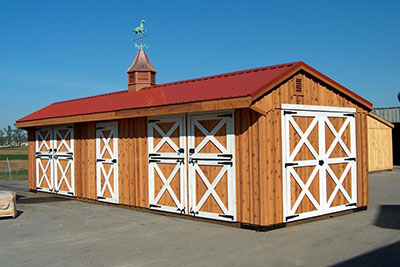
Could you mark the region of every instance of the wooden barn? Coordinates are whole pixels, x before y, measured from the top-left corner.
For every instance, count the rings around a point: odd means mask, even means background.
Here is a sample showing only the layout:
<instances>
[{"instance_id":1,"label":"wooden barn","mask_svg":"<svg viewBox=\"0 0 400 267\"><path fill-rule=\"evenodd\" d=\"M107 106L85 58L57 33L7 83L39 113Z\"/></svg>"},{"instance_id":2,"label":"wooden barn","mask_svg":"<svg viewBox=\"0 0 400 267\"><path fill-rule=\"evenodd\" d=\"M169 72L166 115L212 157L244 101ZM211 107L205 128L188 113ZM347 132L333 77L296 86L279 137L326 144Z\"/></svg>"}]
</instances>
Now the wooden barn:
<instances>
[{"instance_id":1,"label":"wooden barn","mask_svg":"<svg viewBox=\"0 0 400 267\"><path fill-rule=\"evenodd\" d=\"M395 126L377 115L370 113L367 118L368 138L368 168L369 172L387 170L393 170L393 161L392 138L392 131Z\"/></svg>"},{"instance_id":2,"label":"wooden barn","mask_svg":"<svg viewBox=\"0 0 400 267\"><path fill-rule=\"evenodd\" d=\"M88 199L190 216L230 222L243 226L271 227L302 219L366 207L368 203L367 115L372 108L372 104L301 61L164 84L156 84L156 72L145 52L141 50L128 70L128 90L51 104L17 121L17 126L29 132L29 189L83 199Z\"/></svg>"}]
</instances>

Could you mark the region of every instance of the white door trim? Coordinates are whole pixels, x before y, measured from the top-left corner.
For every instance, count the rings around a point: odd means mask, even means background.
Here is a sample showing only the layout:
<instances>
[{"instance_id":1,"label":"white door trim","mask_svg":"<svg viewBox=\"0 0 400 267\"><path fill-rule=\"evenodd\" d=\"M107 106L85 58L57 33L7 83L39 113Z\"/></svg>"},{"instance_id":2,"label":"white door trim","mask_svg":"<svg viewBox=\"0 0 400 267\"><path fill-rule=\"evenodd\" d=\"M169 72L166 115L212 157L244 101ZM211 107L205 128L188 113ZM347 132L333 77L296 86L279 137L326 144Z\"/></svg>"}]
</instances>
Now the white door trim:
<instances>
[{"instance_id":1,"label":"white door trim","mask_svg":"<svg viewBox=\"0 0 400 267\"><path fill-rule=\"evenodd\" d=\"M234 121L234 110L221 111L206 113L198 113L188 114L188 148L193 150L189 150L189 158L188 162L189 174L189 215L221 220L232 222L236 220L236 197L235 174L235 144ZM216 186L225 173L227 173L227 191L228 205L226 208L215 190ZM211 184L199 167L199 165L209 165L224 166ZM199 211L209 196L213 196L223 213L221 214ZM198 203L196 203L196 172L206 186L207 190ZM227 137L227 148L223 147L214 136L220 129L224 125L226 125ZM209 119L222 119L210 132L205 129L198 121ZM211 142L220 150L224 152L220 154L210 153L199 153L201 149L205 146L207 142ZM195 147L195 125L206 137ZM222 156L231 156L225 158Z\"/></svg>"},{"instance_id":2,"label":"white door trim","mask_svg":"<svg viewBox=\"0 0 400 267\"><path fill-rule=\"evenodd\" d=\"M114 203L119 204L119 190L118 167L118 122L105 122L96 124L96 176L97 200L100 201ZM105 129L110 129L112 137L113 147L113 152L108 144L111 142L111 137L105 138L103 132L101 131ZM106 159L102 158L107 150L112 157L112 159ZM112 197L110 198L104 197L104 194L107 187ZM107 174L103 166L105 164L112 164ZM105 182L102 187L101 182L101 174L104 176ZM111 185L109 181L111 177L113 174L113 186L111 189ZM100 152L100 143L103 142L104 146Z\"/></svg>"},{"instance_id":3,"label":"white door trim","mask_svg":"<svg viewBox=\"0 0 400 267\"><path fill-rule=\"evenodd\" d=\"M324 214L356 208L357 206L357 183L356 160L356 145L355 114L356 110L353 108L343 108L319 106L311 106L286 104L282 104L281 120L282 122L282 164L283 186L283 213L285 222L298 220ZM299 214L295 214L299 204L306 195L317 210ZM290 176L291 174L303 191L291 207L291 194ZM303 144L306 145L316 160L311 160L293 161ZM295 168L304 166L316 166L305 184L297 174ZM302 117L315 117L309 125L307 130L303 133L291 116ZM318 173L319 175L319 203L309 192L308 187ZM290 139L289 128L291 124L301 139L291 154L290 150ZM313 148L307 139L309 134L317 126L319 139L318 146L318 154ZM340 190L350 204L333 207L330 206L336 195ZM331 153L338 143L343 149L348 157L342 158L330 158ZM330 166L330 164L346 163L347 165L340 177L336 177ZM326 152L325 143L325 124L332 133L335 139ZM341 117L346 119L339 131L336 131L329 119L332 117ZM327 173L331 176L336 185L330 196L327 196L326 185ZM346 176L351 171L351 198L343 187L342 183ZM351 147L348 149L341 138L343 133L350 125L350 131Z\"/></svg>"},{"instance_id":4,"label":"white door trim","mask_svg":"<svg viewBox=\"0 0 400 267\"><path fill-rule=\"evenodd\" d=\"M148 117L148 141L149 175L149 208L159 210L183 214L187 214L187 172L186 165L187 161L186 156L186 118L185 114L179 114L177 115ZM178 171L180 172L180 201L171 187L170 184ZM157 164L176 164L175 168L169 176L166 178ZM177 207L162 205L159 202L161 198L166 192L167 190ZM156 196L154 193L155 179L154 172L157 172L163 183L163 186ZM175 124L165 133L157 124L157 122L174 122ZM178 127L179 129L179 147L169 138ZM169 144L176 152L160 152L159 150L165 143ZM154 148L154 131L156 131L162 136L162 140Z\"/></svg>"},{"instance_id":5,"label":"white door trim","mask_svg":"<svg viewBox=\"0 0 400 267\"><path fill-rule=\"evenodd\" d=\"M54 155L54 191L58 194L73 196L75 195L75 188L74 165L74 126L72 124L68 125L54 126L54 139L53 143L54 147L53 151ZM67 186L69 191L60 190L60 188L64 181ZM68 182L66 175L69 169L71 177L71 183ZM60 161L64 160L68 160L67 164L64 169L60 162ZM63 145L67 148L68 152L61 152L60 149ZM65 135L61 135L60 130L65 130L66 128L67 131ZM70 136L70 145L65 141L69 134ZM60 137L60 143L57 142L57 136ZM58 169L61 173L61 177L58 177Z\"/></svg>"}]
</instances>

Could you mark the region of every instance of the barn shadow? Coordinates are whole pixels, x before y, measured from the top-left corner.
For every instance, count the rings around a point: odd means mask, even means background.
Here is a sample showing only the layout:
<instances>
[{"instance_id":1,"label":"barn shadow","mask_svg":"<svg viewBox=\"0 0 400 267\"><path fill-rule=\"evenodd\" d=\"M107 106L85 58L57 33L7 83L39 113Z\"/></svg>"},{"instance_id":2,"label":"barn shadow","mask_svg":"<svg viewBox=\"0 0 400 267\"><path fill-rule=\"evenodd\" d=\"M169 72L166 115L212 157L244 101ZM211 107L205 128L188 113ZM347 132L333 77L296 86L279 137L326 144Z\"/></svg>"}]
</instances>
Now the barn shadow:
<instances>
[{"instance_id":1,"label":"barn shadow","mask_svg":"<svg viewBox=\"0 0 400 267\"><path fill-rule=\"evenodd\" d=\"M397 242L390 245L371 251L353 258L335 265L340 267L345 266L362 266L366 267L373 266L394 266L400 262L400 242Z\"/></svg>"},{"instance_id":2,"label":"barn shadow","mask_svg":"<svg viewBox=\"0 0 400 267\"><path fill-rule=\"evenodd\" d=\"M70 199L53 196L35 197L27 197L22 195L18 195L17 193L16 200L17 200L16 203L19 204L31 204L42 203L66 201L70 201Z\"/></svg>"},{"instance_id":3,"label":"barn shadow","mask_svg":"<svg viewBox=\"0 0 400 267\"><path fill-rule=\"evenodd\" d=\"M379 227L393 229L400 229L400 205L381 205L379 211L379 212L375 220L374 225L375 225Z\"/></svg>"}]
</instances>

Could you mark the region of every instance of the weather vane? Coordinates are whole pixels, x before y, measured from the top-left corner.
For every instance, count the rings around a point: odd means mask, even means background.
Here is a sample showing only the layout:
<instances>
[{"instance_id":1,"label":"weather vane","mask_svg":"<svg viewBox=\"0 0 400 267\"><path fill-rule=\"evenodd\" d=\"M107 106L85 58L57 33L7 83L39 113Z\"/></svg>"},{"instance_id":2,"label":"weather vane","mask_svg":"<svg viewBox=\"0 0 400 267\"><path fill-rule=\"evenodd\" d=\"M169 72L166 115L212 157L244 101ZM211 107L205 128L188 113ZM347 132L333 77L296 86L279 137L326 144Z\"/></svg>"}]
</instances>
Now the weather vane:
<instances>
[{"instance_id":1,"label":"weather vane","mask_svg":"<svg viewBox=\"0 0 400 267\"><path fill-rule=\"evenodd\" d=\"M147 36L148 36L147 32L144 28L145 19L141 19L140 25L132 30L135 34L135 36L133 40L134 41L140 40L140 45L139 45L135 43L135 47L140 50L142 50L145 48L149 48L149 46L148 45L143 43L143 38Z\"/></svg>"}]
</instances>

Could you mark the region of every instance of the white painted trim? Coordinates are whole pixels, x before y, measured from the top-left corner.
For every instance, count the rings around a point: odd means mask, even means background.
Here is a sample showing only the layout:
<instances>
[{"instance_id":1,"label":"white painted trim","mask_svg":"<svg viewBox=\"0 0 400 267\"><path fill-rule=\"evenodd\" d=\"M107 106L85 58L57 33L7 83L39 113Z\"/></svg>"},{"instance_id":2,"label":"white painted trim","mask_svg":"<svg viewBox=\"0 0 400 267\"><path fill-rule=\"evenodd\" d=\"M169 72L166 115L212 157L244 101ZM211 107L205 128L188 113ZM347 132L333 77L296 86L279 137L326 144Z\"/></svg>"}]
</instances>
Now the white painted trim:
<instances>
[{"instance_id":1,"label":"white painted trim","mask_svg":"<svg viewBox=\"0 0 400 267\"><path fill-rule=\"evenodd\" d=\"M188 149L194 148L194 153L189 154L189 159L199 159L194 163L189 164L189 211L193 211L189 215L227 221L231 222L236 221L236 196L235 173L235 151L234 114L234 110L227 110L218 112L196 113L188 114ZM211 184L199 167L201 165L214 165L223 166L220 172ZM215 191L216 186L225 173L227 174L227 206L225 206ZM219 214L200 211L201 207L210 196L215 199L223 214ZM207 188L206 192L197 203L196 190L196 172L200 177ZM226 125L227 137L227 148L221 145L214 136L224 125ZM208 120L214 120L216 119L221 120L214 128L211 132L202 127L199 121ZM200 153L201 149L209 142L213 143L222 153ZM218 160L222 161L220 154L232 154L232 166L218 164ZM195 147L195 125L206 137ZM230 114L232 117L217 117L223 114ZM212 158L216 161L204 160L200 160L204 158ZM233 216L233 219L220 216L222 215Z\"/></svg>"},{"instance_id":2,"label":"white painted trim","mask_svg":"<svg viewBox=\"0 0 400 267\"><path fill-rule=\"evenodd\" d=\"M307 111L325 111L342 113L344 112L351 113L355 113L357 109L353 108L342 107L328 106L308 105L288 104L281 104L281 109L284 110L297 110L302 111L300 110Z\"/></svg>"},{"instance_id":3,"label":"white painted trim","mask_svg":"<svg viewBox=\"0 0 400 267\"><path fill-rule=\"evenodd\" d=\"M97 197L101 197L98 201L113 203L118 204L119 202L119 189L118 168L118 122L114 121L115 122L110 122L96 123L96 186L97 189L96 192ZM112 136L113 148L112 152L108 145L111 140L111 138L104 140L105 138L102 133L102 129L97 130L97 128L102 127L111 131ZM107 198L101 199L104 195L106 187L108 188L110 193L112 196L111 198ZM113 159L108 159L104 159L102 158L106 149L113 158ZM110 168L108 173L106 174L102 164L111 164ZM111 175L113 175L113 186L112 191L109 181ZM104 185L101 187L101 173L103 174L105 181ZM104 147L102 151L100 151L100 142L104 142ZM111 162L114 158L117 160L116 164ZM102 162L97 161L99 159L106 160Z\"/></svg>"},{"instance_id":4,"label":"white painted trim","mask_svg":"<svg viewBox=\"0 0 400 267\"><path fill-rule=\"evenodd\" d=\"M53 143L54 149L58 149L55 153L53 150L54 158L54 188L56 193L58 194L70 196L75 196L75 188L74 165L74 126L75 125L71 124L66 125L54 126L54 139ZM63 158L67 156L72 158L68 162L64 170L60 164L60 160L66 160ZM63 181L67 186L69 191L59 190ZM70 168L70 176L71 184L69 184L66 174L68 171ZM59 151L63 145L67 148L68 152L63 152ZM67 130L66 134L63 137L60 133L61 130ZM67 144L66 139L69 134L70 145ZM61 178L58 177L58 169L61 173ZM57 142L57 136L60 137L60 143ZM67 154L71 152L73 154ZM68 193L70 191L72 195Z\"/></svg>"},{"instance_id":5,"label":"white painted trim","mask_svg":"<svg viewBox=\"0 0 400 267\"><path fill-rule=\"evenodd\" d=\"M187 215L187 175L186 166L187 162L186 155L186 143L185 114L179 114L177 115L148 117L148 146L149 160L154 158L161 157L160 162L153 162L149 163L149 182L149 208L152 209L170 212L179 213L183 212ZM178 171L180 172L180 194L179 198L171 188L170 183ZM175 207L160 205L158 202L165 193L169 193L176 205ZM158 165L159 164L177 164L170 176L165 177ZM161 179L164 185L155 197L154 193L155 173L156 171ZM166 133L156 124L161 122L173 122L175 123ZM166 142L168 144L177 152L173 153L167 153L159 152L159 150ZM179 129L179 147L169 138L178 127ZM162 136L162 140L155 146L153 132L156 131ZM179 158L185 162L182 164L177 161L176 158ZM181 148L185 149L183 154L178 151ZM158 156L149 156L152 154L161 154Z\"/></svg>"},{"instance_id":6,"label":"white painted trim","mask_svg":"<svg viewBox=\"0 0 400 267\"><path fill-rule=\"evenodd\" d=\"M356 158L356 141L355 116L346 116L345 113L354 113L356 109L348 108L325 107L317 106L293 105L282 104L281 118L282 122L282 163L283 185L283 208L284 222L288 221L286 216L297 215L297 217L291 218L290 221L294 221L315 216L326 214L343 210L353 209L357 206L348 206L344 205L336 207L330 207L336 195L339 191L343 194L349 204L357 203L357 184L356 161L345 160L351 158ZM314 175L318 167L319 175L319 206L315 203L315 199L310 198L309 193L308 186L311 182L310 179L315 179ZM306 195L308 195L316 210L299 214L295 213L298 206ZM311 146L307 139L311 128L318 127L318 134L319 138L317 155L310 147ZM301 180L296 174L295 169L304 166L315 166L315 168L305 184ZM295 202L293 209L291 206L291 174L303 190ZM314 160L293 161L302 146L306 145L310 150L315 158ZM293 117L313 117L315 118L304 133L299 128ZM301 138L292 153L289 152L290 144L289 123ZM341 146L347 156L343 158L329 158L336 145ZM337 185L328 197L326 190L327 171ZM330 130L335 138L326 152L325 144L325 126ZM340 177L337 177L330 167L331 164L347 164ZM328 118L340 118L338 117L346 118L338 132L334 127ZM344 132L350 126L350 133L351 147L348 149L341 138ZM351 185L351 196L344 188L342 184L347 174L350 173ZM292 110L297 113L284 115L286 110ZM295 163L298 165L285 167L285 163ZM323 160L325 163L320 166L318 160ZM318 126L314 125L316 119Z\"/></svg>"}]
</instances>

